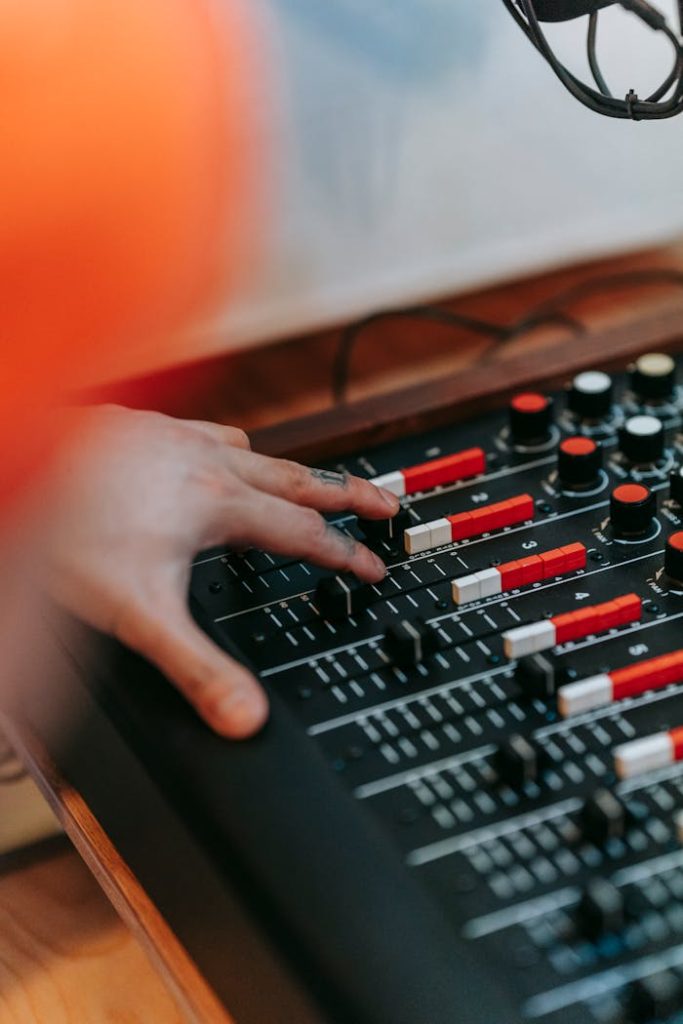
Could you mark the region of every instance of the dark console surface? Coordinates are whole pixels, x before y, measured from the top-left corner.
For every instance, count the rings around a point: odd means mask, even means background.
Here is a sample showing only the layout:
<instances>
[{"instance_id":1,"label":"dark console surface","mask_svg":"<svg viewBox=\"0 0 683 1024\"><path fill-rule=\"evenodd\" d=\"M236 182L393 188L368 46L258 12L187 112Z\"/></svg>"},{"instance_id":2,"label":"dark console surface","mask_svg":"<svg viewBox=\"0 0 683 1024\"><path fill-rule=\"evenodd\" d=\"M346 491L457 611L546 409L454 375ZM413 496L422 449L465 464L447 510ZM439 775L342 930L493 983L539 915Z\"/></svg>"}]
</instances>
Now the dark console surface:
<instances>
[{"instance_id":1,"label":"dark console surface","mask_svg":"<svg viewBox=\"0 0 683 1024\"><path fill-rule=\"evenodd\" d=\"M508 411L354 455L337 468L382 481L402 496L405 510L393 532L341 516L337 525L374 546L391 568L385 583L366 589L313 568L260 553L207 553L194 566L193 594L220 633L236 645L286 704L342 784L381 825L412 874L422 879L485 971L509 992L509 1018L560 1024L683 1020L683 732L683 396L671 358L650 355L617 380L596 371L579 375L566 393L550 396L541 390L516 397Z\"/></svg>"}]
</instances>

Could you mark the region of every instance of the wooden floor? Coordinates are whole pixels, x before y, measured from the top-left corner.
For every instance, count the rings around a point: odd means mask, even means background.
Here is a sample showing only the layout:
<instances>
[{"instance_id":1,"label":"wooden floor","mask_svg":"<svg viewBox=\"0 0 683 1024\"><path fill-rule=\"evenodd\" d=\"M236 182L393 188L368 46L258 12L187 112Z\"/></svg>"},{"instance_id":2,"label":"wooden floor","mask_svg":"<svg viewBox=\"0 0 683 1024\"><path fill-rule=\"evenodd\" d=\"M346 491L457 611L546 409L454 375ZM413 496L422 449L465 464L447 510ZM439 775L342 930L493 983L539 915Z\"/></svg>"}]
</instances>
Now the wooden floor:
<instances>
[{"instance_id":1,"label":"wooden floor","mask_svg":"<svg viewBox=\"0 0 683 1024\"><path fill-rule=\"evenodd\" d=\"M64 842L36 860L0 875L0 1024L181 1024L183 1017L143 951L120 920L76 853Z\"/></svg>"}]
</instances>

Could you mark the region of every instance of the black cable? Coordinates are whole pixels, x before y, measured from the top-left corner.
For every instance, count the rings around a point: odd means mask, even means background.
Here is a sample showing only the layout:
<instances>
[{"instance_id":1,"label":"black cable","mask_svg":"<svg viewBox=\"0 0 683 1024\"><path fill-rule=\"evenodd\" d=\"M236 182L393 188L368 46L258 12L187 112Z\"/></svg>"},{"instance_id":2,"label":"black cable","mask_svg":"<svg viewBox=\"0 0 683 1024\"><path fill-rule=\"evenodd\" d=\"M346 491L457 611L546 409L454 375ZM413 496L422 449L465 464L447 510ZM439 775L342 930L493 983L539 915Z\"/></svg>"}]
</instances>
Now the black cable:
<instances>
[{"instance_id":1,"label":"black cable","mask_svg":"<svg viewBox=\"0 0 683 1024\"><path fill-rule=\"evenodd\" d=\"M641 100L635 91L631 90L623 100L592 88L577 77L557 59L536 15L533 0L502 0L505 6L532 44L538 50L567 89L583 105L596 112L610 117L638 120L651 120L668 118L683 112L683 45L669 27L665 17L646 0L618 0L621 6L639 17L642 22L655 31L661 31L670 41L674 49L675 58L673 70L655 92L645 100ZM670 92L668 99L663 98Z\"/></svg>"},{"instance_id":2,"label":"black cable","mask_svg":"<svg viewBox=\"0 0 683 1024\"><path fill-rule=\"evenodd\" d=\"M564 311L563 307L603 292L652 285L673 285L683 287L683 272L672 268L649 268L641 270L626 271L603 275L568 287L551 298L533 307L522 317L507 326L456 313L436 305L414 306L377 312L353 323L342 332L333 365L332 388L335 403L345 402L349 378L351 358L357 341L367 328L386 319L403 318L428 321L459 329L465 329L489 338L494 345L507 344L542 326L553 324L567 327L576 333L585 333L587 327L582 321Z\"/></svg>"},{"instance_id":3,"label":"black cable","mask_svg":"<svg viewBox=\"0 0 683 1024\"><path fill-rule=\"evenodd\" d=\"M357 341L367 328L380 321L395 318L423 320L459 329L465 329L488 338L495 344L504 344L547 324L553 324L568 327L576 333L584 332L585 327L580 321L561 311L554 310L534 312L511 325L502 325L455 313L438 306L427 305L401 308L377 312L351 324L342 333L333 366L332 387L334 402L345 402L349 379L351 358Z\"/></svg>"},{"instance_id":4,"label":"black cable","mask_svg":"<svg viewBox=\"0 0 683 1024\"><path fill-rule=\"evenodd\" d=\"M534 0L517 0L527 19L530 37L558 77L579 101L594 111L612 116L637 120L668 117L683 111L683 50L679 42L668 27L663 16L643 0L619 0L621 5L635 14L646 24L655 30L662 31L672 43L676 53L675 76L678 80L678 88L670 99L662 102L641 101L632 89L624 101L605 96L589 87L575 76L557 59L537 18L534 7Z\"/></svg>"},{"instance_id":5,"label":"black cable","mask_svg":"<svg viewBox=\"0 0 683 1024\"><path fill-rule=\"evenodd\" d=\"M683 272L672 268L649 268L640 270L617 272L596 277L569 287L558 293L550 299L530 309L529 317L543 316L558 312L562 307L604 292L651 285L673 285L683 287Z\"/></svg>"},{"instance_id":6,"label":"black cable","mask_svg":"<svg viewBox=\"0 0 683 1024\"><path fill-rule=\"evenodd\" d=\"M335 402L344 402L348 383L351 357L358 338L367 328L380 321L393 318L404 318L429 321L451 327L465 329L493 340L503 340L505 336L505 328L483 320L453 313L439 306L423 305L376 312L352 324L343 331L333 365L332 389Z\"/></svg>"},{"instance_id":7,"label":"black cable","mask_svg":"<svg viewBox=\"0 0 683 1024\"><path fill-rule=\"evenodd\" d=\"M598 12L594 12L589 16L589 21L587 41L587 56L592 75L599 89L605 96L612 97L612 93L609 88L601 70L597 53L597 33L599 16Z\"/></svg>"}]
</instances>

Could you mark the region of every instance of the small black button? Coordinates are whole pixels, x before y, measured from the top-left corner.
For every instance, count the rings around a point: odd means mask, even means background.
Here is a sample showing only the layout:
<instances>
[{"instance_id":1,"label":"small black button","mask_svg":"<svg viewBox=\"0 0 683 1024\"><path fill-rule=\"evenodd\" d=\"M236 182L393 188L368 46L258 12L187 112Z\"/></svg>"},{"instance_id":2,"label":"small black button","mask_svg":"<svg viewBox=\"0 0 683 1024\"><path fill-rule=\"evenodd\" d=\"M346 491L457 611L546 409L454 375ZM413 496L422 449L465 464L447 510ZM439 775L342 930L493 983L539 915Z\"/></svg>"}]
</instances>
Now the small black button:
<instances>
[{"instance_id":1,"label":"small black button","mask_svg":"<svg viewBox=\"0 0 683 1024\"><path fill-rule=\"evenodd\" d=\"M593 793L586 801L580 813L579 823L583 839L600 847L604 846L610 839L622 839L626 833L628 825L628 815L627 808L617 796L608 789L600 788Z\"/></svg>"},{"instance_id":2,"label":"small black button","mask_svg":"<svg viewBox=\"0 0 683 1024\"><path fill-rule=\"evenodd\" d=\"M404 619L390 625L385 632L384 643L384 651L394 665L400 668L409 668L421 663L427 656L435 652L439 647L438 637L434 629L419 618L410 620Z\"/></svg>"},{"instance_id":3,"label":"small black button","mask_svg":"<svg viewBox=\"0 0 683 1024\"><path fill-rule=\"evenodd\" d=\"M676 502L679 506L683 506L683 465L670 473L670 496L672 500Z\"/></svg>"},{"instance_id":4,"label":"small black button","mask_svg":"<svg viewBox=\"0 0 683 1024\"><path fill-rule=\"evenodd\" d=\"M536 699L548 701L556 697L558 687L564 682L563 673L559 670L557 661L550 655L537 653L525 656L519 659L515 673L515 682L526 697L531 700Z\"/></svg>"},{"instance_id":5,"label":"small black button","mask_svg":"<svg viewBox=\"0 0 683 1024\"><path fill-rule=\"evenodd\" d=\"M358 526L365 537L372 542L384 542L389 543L402 540L404 531L415 524L415 520L411 516L409 510L402 508L392 519L371 520L363 518L358 518Z\"/></svg>"},{"instance_id":6,"label":"small black button","mask_svg":"<svg viewBox=\"0 0 683 1024\"><path fill-rule=\"evenodd\" d=\"M315 594L315 603L322 617L329 620L341 620L360 613L369 606L372 596L372 592L370 587L351 576L336 576L325 578L319 581Z\"/></svg>"},{"instance_id":7,"label":"small black button","mask_svg":"<svg viewBox=\"0 0 683 1024\"><path fill-rule=\"evenodd\" d=\"M672 971L662 971L631 984L627 990L625 1004L627 1024L650 1024L656 1020L662 1020L668 1018L683 1006L681 982Z\"/></svg>"},{"instance_id":8,"label":"small black button","mask_svg":"<svg viewBox=\"0 0 683 1024\"><path fill-rule=\"evenodd\" d=\"M508 786L516 790L522 789L528 784L537 782L542 774L544 759L543 753L538 747L523 736L516 734L505 740L499 747L494 755L493 762L494 770L499 784Z\"/></svg>"},{"instance_id":9,"label":"small black button","mask_svg":"<svg viewBox=\"0 0 683 1024\"><path fill-rule=\"evenodd\" d=\"M576 919L579 932L590 940L595 940L608 933L618 932L624 926L625 918L625 910L623 897L619 890L610 882L604 879L594 879L588 885L585 890L578 906Z\"/></svg>"}]
</instances>

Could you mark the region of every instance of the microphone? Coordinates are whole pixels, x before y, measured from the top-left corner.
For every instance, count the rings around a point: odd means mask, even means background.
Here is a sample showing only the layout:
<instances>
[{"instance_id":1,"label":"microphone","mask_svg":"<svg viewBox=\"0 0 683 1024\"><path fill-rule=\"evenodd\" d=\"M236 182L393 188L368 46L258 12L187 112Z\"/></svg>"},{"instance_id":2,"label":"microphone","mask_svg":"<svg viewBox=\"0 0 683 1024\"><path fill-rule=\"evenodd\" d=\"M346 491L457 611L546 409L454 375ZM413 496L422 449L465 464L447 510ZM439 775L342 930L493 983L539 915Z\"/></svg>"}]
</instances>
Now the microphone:
<instances>
[{"instance_id":1,"label":"microphone","mask_svg":"<svg viewBox=\"0 0 683 1024\"><path fill-rule=\"evenodd\" d=\"M618 0L535 0L536 15L540 21L554 22L565 21L592 14L603 8L613 5Z\"/></svg>"}]
</instances>

